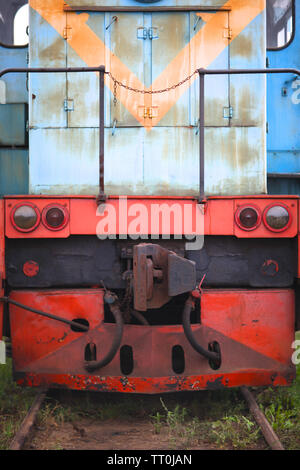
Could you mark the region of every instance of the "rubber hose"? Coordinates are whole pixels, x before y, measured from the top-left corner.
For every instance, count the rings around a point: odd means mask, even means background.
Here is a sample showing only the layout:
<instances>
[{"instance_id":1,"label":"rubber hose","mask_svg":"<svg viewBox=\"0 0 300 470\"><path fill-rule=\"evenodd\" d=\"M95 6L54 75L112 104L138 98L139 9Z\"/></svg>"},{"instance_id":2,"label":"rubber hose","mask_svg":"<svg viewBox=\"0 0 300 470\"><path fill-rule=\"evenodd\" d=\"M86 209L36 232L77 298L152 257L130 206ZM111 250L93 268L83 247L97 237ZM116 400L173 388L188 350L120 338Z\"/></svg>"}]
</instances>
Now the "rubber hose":
<instances>
[{"instance_id":1,"label":"rubber hose","mask_svg":"<svg viewBox=\"0 0 300 470\"><path fill-rule=\"evenodd\" d=\"M132 310L131 312L132 316L136 318L140 323L144 325L149 326L149 323L143 315L139 312L135 310Z\"/></svg>"},{"instance_id":2,"label":"rubber hose","mask_svg":"<svg viewBox=\"0 0 300 470\"><path fill-rule=\"evenodd\" d=\"M114 317L116 324L116 330L113 342L110 349L106 355L99 361L85 361L85 368L91 372L97 369L104 367L112 361L120 347L122 339L123 334L123 330L124 324L122 314L118 306L114 304L110 305L110 310Z\"/></svg>"},{"instance_id":3,"label":"rubber hose","mask_svg":"<svg viewBox=\"0 0 300 470\"><path fill-rule=\"evenodd\" d=\"M182 320L183 326L184 331L187 338L192 347L200 354L209 360L211 360L214 362L220 362L220 355L215 352L207 350L200 345L196 340L193 334L191 327L190 319L191 313L193 307L193 303L189 300L187 300L184 307Z\"/></svg>"}]
</instances>

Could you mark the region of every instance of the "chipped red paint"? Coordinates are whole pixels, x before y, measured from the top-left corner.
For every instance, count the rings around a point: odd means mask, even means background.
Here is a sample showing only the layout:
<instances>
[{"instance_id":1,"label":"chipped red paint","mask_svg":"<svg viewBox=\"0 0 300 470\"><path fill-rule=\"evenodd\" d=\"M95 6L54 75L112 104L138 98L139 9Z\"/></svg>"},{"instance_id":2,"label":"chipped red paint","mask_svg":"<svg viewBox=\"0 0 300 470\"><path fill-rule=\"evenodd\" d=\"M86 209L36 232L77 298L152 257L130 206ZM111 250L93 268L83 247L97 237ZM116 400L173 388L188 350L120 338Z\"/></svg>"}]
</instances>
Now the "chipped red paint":
<instances>
[{"instance_id":1,"label":"chipped red paint","mask_svg":"<svg viewBox=\"0 0 300 470\"><path fill-rule=\"evenodd\" d=\"M18 384L24 386L38 387L46 385L56 388L67 388L75 390L80 390L110 392L117 392L151 394L186 391L213 390L244 386L263 386L267 385L280 386L287 386L291 385L295 377L292 371L286 375L282 375L276 371L263 370L255 371L241 371L224 374L199 375L186 377L178 377L174 376L166 377L120 377L82 375L33 373L28 372L24 373L15 373L15 378Z\"/></svg>"},{"instance_id":2,"label":"chipped red paint","mask_svg":"<svg viewBox=\"0 0 300 470\"><path fill-rule=\"evenodd\" d=\"M291 362L291 347L294 331L294 291L287 289L244 290L203 290L201 302L201 324L192 325L193 333L199 343L205 346L216 340L221 347L222 363L219 370L213 370L207 360L196 352L190 345L180 325L153 326L135 325L125 325L122 345L129 345L133 348L134 370L128 377L121 374L119 354L106 366L90 375L85 368L85 346L92 341L96 346L98 360L106 353L113 339L115 326L104 322L103 293L102 289L71 289L58 291L12 291L11 298L26 305L61 316L69 320L84 319L89 323L89 332L74 332L68 325L34 314L11 305L10 310L14 372L15 378L20 385L62 387L88 390L145 393L158 393L187 390L218 389L226 387L274 385L289 385L295 377L295 368ZM179 344L185 352L185 369L183 374L175 375L172 365L172 348Z\"/></svg>"},{"instance_id":3,"label":"chipped red paint","mask_svg":"<svg viewBox=\"0 0 300 470\"><path fill-rule=\"evenodd\" d=\"M102 217L106 217L106 212L97 212L97 206L95 197L87 196L50 197L40 196L25 196L17 197L5 197L5 235L9 238L66 238L71 235L95 235L97 231L97 226ZM209 197L205 203L204 218L204 235L214 235L235 236L239 238L294 238L298 232L298 196L292 196L275 197L263 195L265 196L239 197ZM116 216L116 234L131 234L132 211L134 204L143 204L148 215L148 219L144 221L150 232L151 224L151 207L166 205L170 208L175 204L179 206L183 215L186 206L190 205L192 220L191 226L196 227L195 217L197 202L196 198L186 197L161 197L147 196L140 197L127 196L126 200L115 196L109 196L106 202L114 209ZM49 205L53 204L63 206L69 215L68 223L61 229L56 231L50 230L42 223L34 230L28 233L21 233L12 226L10 215L16 205L20 204L20 199L35 205L41 213ZM240 207L254 204L262 214L270 204L282 204L287 207L291 216L289 229L276 233L269 231L262 222L255 230L247 231L241 229L235 222L235 215ZM155 232L161 234L166 233L171 235L176 233L174 222L172 216L167 231L161 222ZM120 223L120 214L124 212L131 215L125 218L125 222ZM184 221L183 217L181 234L185 234Z\"/></svg>"},{"instance_id":4,"label":"chipped red paint","mask_svg":"<svg viewBox=\"0 0 300 470\"><path fill-rule=\"evenodd\" d=\"M31 260L26 262L25 262L23 266L23 270L24 274L28 277L33 277L37 275L39 271L39 264L36 262Z\"/></svg>"},{"instance_id":5,"label":"chipped red paint","mask_svg":"<svg viewBox=\"0 0 300 470\"><path fill-rule=\"evenodd\" d=\"M5 278L5 248L4 225L4 201L0 199L0 297L4 295L3 281ZM0 340L1 340L3 332L3 314L4 304L0 302Z\"/></svg>"}]
</instances>

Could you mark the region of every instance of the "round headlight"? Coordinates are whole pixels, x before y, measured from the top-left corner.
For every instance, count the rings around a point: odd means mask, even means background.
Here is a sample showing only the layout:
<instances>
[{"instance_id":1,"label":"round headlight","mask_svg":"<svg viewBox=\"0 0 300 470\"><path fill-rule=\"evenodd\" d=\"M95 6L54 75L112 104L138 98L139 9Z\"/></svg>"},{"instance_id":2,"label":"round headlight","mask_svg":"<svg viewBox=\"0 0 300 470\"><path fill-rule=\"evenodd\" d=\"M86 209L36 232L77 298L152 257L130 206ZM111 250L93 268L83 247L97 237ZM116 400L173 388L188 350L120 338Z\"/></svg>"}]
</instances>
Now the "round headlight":
<instances>
[{"instance_id":1,"label":"round headlight","mask_svg":"<svg viewBox=\"0 0 300 470\"><path fill-rule=\"evenodd\" d=\"M282 204L277 204L267 208L264 213L264 222L267 228L272 231L279 232L286 230L290 226L291 220L291 216L289 211L287 207Z\"/></svg>"},{"instance_id":2,"label":"round headlight","mask_svg":"<svg viewBox=\"0 0 300 470\"><path fill-rule=\"evenodd\" d=\"M40 215L39 211L37 207L30 203L20 203L12 210L11 217L11 221L14 227L18 230L24 232L28 232L32 231L39 225L40 219Z\"/></svg>"},{"instance_id":3,"label":"round headlight","mask_svg":"<svg viewBox=\"0 0 300 470\"><path fill-rule=\"evenodd\" d=\"M249 231L256 229L259 225L261 221L261 216L260 212L256 207L250 206L243 206L238 209L235 215L235 220L237 224L240 228L244 230Z\"/></svg>"},{"instance_id":4,"label":"round headlight","mask_svg":"<svg viewBox=\"0 0 300 470\"><path fill-rule=\"evenodd\" d=\"M48 206L43 210L42 217L43 222L46 227L51 230L60 230L65 227L68 221L68 213L66 209L62 206L53 204Z\"/></svg>"}]
</instances>

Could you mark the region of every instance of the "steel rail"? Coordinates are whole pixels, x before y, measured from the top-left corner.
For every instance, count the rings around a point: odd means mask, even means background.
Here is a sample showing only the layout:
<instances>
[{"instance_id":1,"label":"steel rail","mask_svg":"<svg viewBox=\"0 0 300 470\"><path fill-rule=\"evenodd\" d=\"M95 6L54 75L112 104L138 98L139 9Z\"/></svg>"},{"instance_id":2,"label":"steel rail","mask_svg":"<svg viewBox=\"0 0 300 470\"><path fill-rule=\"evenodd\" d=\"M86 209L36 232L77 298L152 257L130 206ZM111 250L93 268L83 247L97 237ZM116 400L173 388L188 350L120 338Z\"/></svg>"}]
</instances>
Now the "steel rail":
<instances>
[{"instance_id":1,"label":"steel rail","mask_svg":"<svg viewBox=\"0 0 300 470\"><path fill-rule=\"evenodd\" d=\"M39 410L40 410L41 406L47 395L47 389L40 390L33 403L11 443L8 450L21 450L29 434L35 423L36 418Z\"/></svg>"},{"instance_id":2,"label":"steel rail","mask_svg":"<svg viewBox=\"0 0 300 470\"><path fill-rule=\"evenodd\" d=\"M272 450L285 450L278 437L264 414L260 409L253 395L247 387L241 386L241 391L249 407L249 408L261 430L266 441Z\"/></svg>"}]
</instances>

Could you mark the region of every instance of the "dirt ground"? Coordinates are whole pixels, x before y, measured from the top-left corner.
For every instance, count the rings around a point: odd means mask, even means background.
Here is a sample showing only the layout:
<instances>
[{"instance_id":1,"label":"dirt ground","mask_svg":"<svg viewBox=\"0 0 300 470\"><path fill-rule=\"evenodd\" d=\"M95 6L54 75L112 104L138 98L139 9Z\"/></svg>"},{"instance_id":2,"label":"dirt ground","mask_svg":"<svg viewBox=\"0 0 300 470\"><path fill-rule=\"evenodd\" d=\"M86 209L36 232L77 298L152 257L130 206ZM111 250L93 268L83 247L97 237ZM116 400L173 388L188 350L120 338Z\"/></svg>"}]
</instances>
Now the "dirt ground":
<instances>
[{"instance_id":1,"label":"dirt ground","mask_svg":"<svg viewBox=\"0 0 300 470\"><path fill-rule=\"evenodd\" d=\"M56 425L52 424L42 428L36 427L33 431L25 446L24 450L134 450L172 450L176 449L181 450L186 449L186 442L177 436L172 436L167 429L162 429L159 435L155 433L152 423L142 420L136 421L133 423L125 423L124 421L94 422L89 419L85 419L72 423L64 423L60 425ZM198 442L196 446L191 443L189 450L205 450L214 449L207 442L199 446Z\"/></svg>"}]
</instances>

